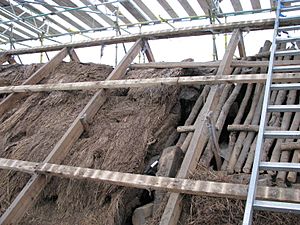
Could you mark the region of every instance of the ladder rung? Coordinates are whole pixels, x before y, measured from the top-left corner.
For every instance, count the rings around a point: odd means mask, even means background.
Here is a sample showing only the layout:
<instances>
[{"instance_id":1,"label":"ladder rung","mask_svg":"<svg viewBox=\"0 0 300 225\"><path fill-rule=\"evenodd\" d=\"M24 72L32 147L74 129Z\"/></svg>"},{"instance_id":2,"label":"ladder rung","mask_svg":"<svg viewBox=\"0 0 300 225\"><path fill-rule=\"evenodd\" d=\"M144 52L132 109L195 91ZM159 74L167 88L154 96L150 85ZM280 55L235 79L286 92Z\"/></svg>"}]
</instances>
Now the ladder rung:
<instances>
[{"instance_id":1,"label":"ladder rung","mask_svg":"<svg viewBox=\"0 0 300 225\"><path fill-rule=\"evenodd\" d=\"M297 6L286 7L281 9L282 12L295 11L300 10L300 6L297 5Z\"/></svg>"},{"instance_id":2,"label":"ladder rung","mask_svg":"<svg viewBox=\"0 0 300 225\"><path fill-rule=\"evenodd\" d=\"M259 170L270 171L287 171L300 172L300 163L291 163L273 162L261 162L259 168L261 169Z\"/></svg>"},{"instance_id":3,"label":"ladder rung","mask_svg":"<svg viewBox=\"0 0 300 225\"><path fill-rule=\"evenodd\" d=\"M268 108L268 112L300 112L300 105L269 105Z\"/></svg>"},{"instance_id":4,"label":"ladder rung","mask_svg":"<svg viewBox=\"0 0 300 225\"><path fill-rule=\"evenodd\" d=\"M295 71L300 71L300 66L298 65L294 65L292 66L279 66L273 67L273 72L280 72Z\"/></svg>"},{"instance_id":5,"label":"ladder rung","mask_svg":"<svg viewBox=\"0 0 300 225\"><path fill-rule=\"evenodd\" d=\"M279 51L275 52L275 55L278 56L287 56L300 55L300 50L288 50L284 51Z\"/></svg>"},{"instance_id":6,"label":"ladder rung","mask_svg":"<svg viewBox=\"0 0 300 225\"><path fill-rule=\"evenodd\" d=\"M287 31L296 30L300 30L300 25L295 25L297 26L292 26L280 27L279 26L278 31Z\"/></svg>"},{"instance_id":7,"label":"ladder rung","mask_svg":"<svg viewBox=\"0 0 300 225\"><path fill-rule=\"evenodd\" d=\"M258 200L254 201L254 208L258 210L262 210L278 212L293 213L299 214L300 212L300 204L294 203L281 202L269 201L265 201Z\"/></svg>"},{"instance_id":8,"label":"ladder rung","mask_svg":"<svg viewBox=\"0 0 300 225\"><path fill-rule=\"evenodd\" d=\"M284 139L288 138L289 139L296 139L300 138L300 131L265 131L264 136L264 138L269 139L275 139L279 138Z\"/></svg>"},{"instance_id":9,"label":"ladder rung","mask_svg":"<svg viewBox=\"0 0 300 225\"><path fill-rule=\"evenodd\" d=\"M300 19L300 16L296 15L298 16L291 16L281 17L280 16L279 21L284 21L295 20Z\"/></svg>"},{"instance_id":10,"label":"ladder rung","mask_svg":"<svg viewBox=\"0 0 300 225\"><path fill-rule=\"evenodd\" d=\"M290 83L286 84L272 84L271 86L271 90L300 90L300 83Z\"/></svg>"},{"instance_id":11,"label":"ladder rung","mask_svg":"<svg viewBox=\"0 0 300 225\"><path fill-rule=\"evenodd\" d=\"M291 42L300 41L300 37L291 37L287 38L278 38L275 40L279 43L286 43Z\"/></svg>"}]
</instances>

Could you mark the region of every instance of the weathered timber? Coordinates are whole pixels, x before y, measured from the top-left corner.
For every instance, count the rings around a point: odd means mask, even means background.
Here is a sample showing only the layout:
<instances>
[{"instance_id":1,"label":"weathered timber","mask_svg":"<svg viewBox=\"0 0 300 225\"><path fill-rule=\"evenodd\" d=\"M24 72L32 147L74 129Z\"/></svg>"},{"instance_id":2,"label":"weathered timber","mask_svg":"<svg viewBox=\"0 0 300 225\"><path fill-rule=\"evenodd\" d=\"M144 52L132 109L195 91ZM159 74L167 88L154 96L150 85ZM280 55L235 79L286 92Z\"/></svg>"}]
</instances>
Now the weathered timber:
<instances>
[{"instance_id":1,"label":"weathered timber","mask_svg":"<svg viewBox=\"0 0 300 225\"><path fill-rule=\"evenodd\" d=\"M154 40L170 38L192 36L205 35L209 35L213 33L211 32L224 33L232 32L236 29L240 29L244 31L273 29L274 23L274 19L263 19L261 20L245 21L241 21L229 23L209 25L197 26L192 27L171 29L159 31L147 32L140 34L134 34L110 37L100 38L89 41L74 42L65 44L54 45L23 49L7 50L9 51L0 52L0 54L5 53L15 55L34 53L60 50L65 47L70 47L77 48L88 47L121 43L134 42L142 38L150 40L152 39ZM281 24L282 26L297 25L299 24L300 19L292 19L294 20L284 21Z\"/></svg>"},{"instance_id":2,"label":"weathered timber","mask_svg":"<svg viewBox=\"0 0 300 225\"><path fill-rule=\"evenodd\" d=\"M239 110L237 115L235 118L233 123L235 124L239 124L242 120L243 117L249 100L251 96L254 85L255 84L248 84L247 87L246 92L244 96L243 100L239 108ZM236 141L237 135L236 131L229 134L229 142L227 150L227 153L223 162L221 169L222 170L224 171L227 170L228 163L234 147Z\"/></svg>"},{"instance_id":3,"label":"weathered timber","mask_svg":"<svg viewBox=\"0 0 300 225\"><path fill-rule=\"evenodd\" d=\"M295 115L289 130L296 131L299 129L300 121L300 114L298 111ZM287 173L286 171L279 171L276 178L276 183L280 186L284 186ZM281 151L280 162L289 162L291 155L292 152L290 151L283 151L282 153ZM287 139L286 138L285 143L289 143L293 141L295 139ZM297 91L291 91L290 90L290 95L293 95L293 93L291 92L294 92L294 97L295 95L296 97ZM281 147L280 145L280 148L282 151Z\"/></svg>"},{"instance_id":4,"label":"weathered timber","mask_svg":"<svg viewBox=\"0 0 300 225\"><path fill-rule=\"evenodd\" d=\"M228 125L227 128L228 131L237 131L254 132L258 132L259 128L259 125L246 125L242 124L244 125L238 124L231 124L233 125ZM273 127L267 126L266 129L271 130L279 130L281 129L277 127Z\"/></svg>"},{"instance_id":5,"label":"weathered timber","mask_svg":"<svg viewBox=\"0 0 300 225\"><path fill-rule=\"evenodd\" d=\"M38 83L52 72L62 61L67 55L68 54L68 50L69 49L65 48L62 50L47 63L45 64L25 81L21 84L24 85L29 85ZM11 109L14 105L23 95L21 94L17 94L11 93L13 94L8 95L5 99L1 101L0 106L0 117L6 112Z\"/></svg>"},{"instance_id":6,"label":"weathered timber","mask_svg":"<svg viewBox=\"0 0 300 225\"><path fill-rule=\"evenodd\" d=\"M287 143L282 143L281 145L281 149L282 151L291 150L300 150L300 142L285 142Z\"/></svg>"},{"instance_id":7,"label":"weathered timber","mask_svg":"<svg viewBox=\"0 0 300 225\"><path fill-rule=\"evenodd\" d=\"M195 131L195 127L192 125L188 125L190 126L181 126L177 127L177 132L181 133L186 132L194 132Z\"/></svg>"},{"instance_id":8,"label":"weathered timber","mask_svg":"<svg viewBox=\"0 0 300 225\"><path fill-rule=\"evenodd\" d=\"M237 161L242 148L244 139L246 138L247 132L240 132L237 139L233 149L228 163L227 170L231 175L234 171L234 167ZM244 122L245 125L247 125L251 124L251 122L255 113L256 109L259 104L262 104L262 100L261 94L263 87L261 84L257 84L254 95L250 110Z\"/></svg>"},{"instance_id":9,"label":"weathered timber","mask_svg":"<svg viewBox=\"0 0 300 225\"><path fill-rule=\"evenodd\" d=\"M208 139L208 130L204 120L205 116L216 107L219 98L222 91L216 84L211 89L208 95L207 99L198 116L194 124L196 129L184 158L180 169L177 175L177 178L185 178L189 176L195 169L205 146ZM160 225L171 225L176 224L179 218L181 212L182 206L182 197L180 194L176 194L172 193L169 198L160 222ZM221 62L218 70L216 76L220 76L224 74L229 74L231 70L230 65L235 51L239 42L240 36L240 30L235 30L232 36L223 58Z\"/></svg>"},{"instance_id":10,"label":"weathered timber","mask_svg":"<svg viewBox=\"0 0 300 225\"><path fill-rule=\"evenodd\" d=\"M48 176L54 176L73 179L107 183L115 185L149 190L150 189L195 195L200 195L218 197L223 197L241 199L246 199L248 186L247 185L228 183L205 181L198 181L186 179L163 177L150 176L146 175L134 174L94 169L62 165L46 163L40 163L25 161L0 158L0 169L4 169L23 172L31 174L35 173ZM300 189L294 189L270 187L258 187L257 196L258 199L293 202L297 202L300 196Z\"/></svg>"},{"instance_id":11,"label":"weathered timber","mask_svg":"<svg viewBox=\"0 0 300 225\"><path fill-rule=\"evenodd\" d=\"M184 126L189 126L193 125L194 122L198 115L200 110L204 104L208 95L210 88L210 86L206 85L203 89L201 93L193 107L186 121L185 122ZM185 140L189 134L182 133L179 138L179 139L176 144L177 147L178 145L181 149L182 147L182 146L185 142Z\"/></svg>"},{"instance_id":12,"label":"weathered timber","mask_svg":"<svg viewBox=\"0 0 300 225\"><path fill-rule=\"evenodd\" d=\"M221 61L212 61L210 62L160 62L150 63L132 64L129 68L135 69L156 68L160 69L169 68L191 68L206 67L210 67L215 68L219 67ZM233 60L231 64L232 67L268 67L269 63L268 61L255 61L237 60ZM275 67L276 66L298 65L300 64L300 60L278 60L274 62Z\"/></svg>"},{"instance_id":13,"label":"weathered timber","mask_svg":"<svg viewBox=\"0 0 300 225\"><path fill-rule=\"evenodd\" d=\"M213 76L172 77L168 78L160 78L138 79L118 80L114 80L83 82L68 83L50 84L28 85L12 86L8 86L0 87L0 93L36 92L59 91L91 90L95 90L103 88L107 89L122 88L134 88L149 87L165 85L208 85L228 83L230 84L235 83L264 83L266 79L267 74L247 74L243 75L235 75ZM300 82L300 73L288 73L283 76L280 74L274 74L274 82Z\"/></svg>"},{"instance_id":14,"label":"weathered timber","mask_svg":"<svg viewBox=\"0 0 300 225\"><path fill-rule=\"evenodd\" d=\"M101 90L96 93L77 117L63 136L57 143L49 154L44 161L44 163L54 163L52 162L60 163L65 157L72 146L78 139L84 131L84 128L81 122L81 118L85 117L87 122L91 121L97 112L106 100L106 94L104 90ZM48 181L46 180L45 176L34 174L24 188L21 191L13 202L10 206L4 213L0 219L0 224L2 225L15 224L19 222L23 216L26 211L33 205L39 194L44 188L47 184ZM126 72L129 65L137 55L142 48L143 42L141 39L134 44L125 56L118 65L111 73L106 79L118 79L122 77Z\"/></svg>"}]
</instances>

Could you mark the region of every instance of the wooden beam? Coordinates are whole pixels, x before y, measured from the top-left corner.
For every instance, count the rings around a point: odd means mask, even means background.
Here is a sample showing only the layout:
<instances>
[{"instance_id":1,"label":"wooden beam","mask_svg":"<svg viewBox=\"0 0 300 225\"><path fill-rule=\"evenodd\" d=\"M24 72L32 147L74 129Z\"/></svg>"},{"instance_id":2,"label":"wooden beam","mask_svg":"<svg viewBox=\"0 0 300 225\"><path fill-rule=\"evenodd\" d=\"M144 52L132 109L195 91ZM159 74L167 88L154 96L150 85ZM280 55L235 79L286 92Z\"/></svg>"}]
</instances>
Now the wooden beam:
<instances>
[{"instance_id":1,"label":"wooden beam","mask_svg":"<svg viewBox=\"0 0 300 225\"><path fill-rule=\"evenodd\" d=\"M191 125L187 126L178 126L177 128L177 132L181 133L188 132L194 132L195 130L195 126L194 125Z\"/></svg>"},{"instance_id":2,"label":"wooden beam","mask_svg":"<svg viewBox=\"0 0 300 225\"><path fill-rule=\"evenodd\" d=\"M231 0L231 3L235 11L243 11L242 4L241 6L240 0ZM270 0L272 1L274 0Z\"/></svg>"},{"instance_id":3,"label":"wooden beam","mask_svg":"<svg viewBox=\"0 0 300 225\"><path fill-rule=\"evenodd\" d=\"M0 158L0 169L12 170L31 174L35 173L50 176L97 182L115 185L149 190L150 189L195 195L200 195L216 197L222 197L240 199L246 200L248 185L229 183L195 180L152 176L126 173L102 170L78 167L46 163L40 163L25 161ZM298 202L300 195L300 189L268 187L258 186L257 198L263 200L277 201L294 202Z\"/></svg>"},{"instance_id":4,"label":"wooden beam","mask_svg":"<svg viewBox=\"0 0 300 225\"><path fill-rule=\"evenodd\" d=\"M178 15L169 4L166 0L157 0L158 2L166 11L171 17L172 18L176 18L180 17Z\"/></svg>"},{"instance_id":5,"label":"wooden beam","mask_svg":"<svg viewBox=\"0 0 300 225\"><path fill-rule=\"evenodd\" d=\"M210 62L155 62L140 64L132 64L129 68L135 69L156 68L160 69L169 68L192 68L207 67L214 68L219 67L221 61L214 61ZM269 61L253 61L237 60L233 60L231 64L231 67L268 67L269 63ZM279 66L295 65L299 65L300 64L300 60L279 60L274 62L274 65Z\"/></svg>"},{"instance_id":6,"label":"wooden beam","mask_svg":"<svg viewBox=\"0 0 300 225\"><path fill-rule=\"evenodd\" d=\"M38 70L25 81L21 84L23 85L27 85L34 84L38 83L52 72L62 61L66 56L68 53L68 49L64 48L55 56L47 63L45 64ZM3 100L0 103L0 117L6 112L11 109L14 105L22 96L23 95L12 93Z\"/></svg>"},{"instance_id":7,"label":"wooden beam","mask_svg":"<svg viewBox=\"0 0 300 225\"><path fill-rule=\"evenodd\" d=\"M185 155L183 161L179 170L176 177L179 178L186 178L192 174L196 167L204 148L205 148L208 137L208 129L204 118L207 116L210 111L213 111L217 104L222 91L221 90L218 85L212 86L205 103L200 112L194 124L195 130L189 146ZM179 218L181 213L182 205L182 196L176 193L172 193L169 198L160 222L160 225L172 225L177 224ZM237 28L233 33L218 70L215 77L220 77L224 74L229 74L232 72L230 67L232 59L239 42L240 38L240 32Z\"/></svg>"},{"instance_id":8,"label":"wooden beam","mask_svg":"<svg viewBox=\"0 0 300 225\"><path fill-rule=\"evenodd\" d=\"M255 10L256 9L261 9L261 7L260 0L251 0L251 4L253 9Z\"/></svg>"},{"instance_id":9,"label":"wooden beam","mask_svg":"<svg viewBox=\"0 0 300 225\"><path fill-rule=\"evenodd\" d=\"M119 43L123 43L134 42L141 38L149 40L155 40L180 37L194 36L207 35L211 35L212 32L217 33L225 33L231 32L235 29L240 29L244 31L273 29L274 23L274 19L262 19L264 20L242 21L223 24L205 25L182 28L169 29L158 31L145 32L140 34L133 34L118 36L98 38L93 40L87 41L73 42L65 44L54 45L48 46L43 46L31 48L9 50L0 52L0 54L6 53L12 55L21 54L25 54L60 50L64 47L77 48L90 47L94 46L107 45ZM282 21L281 26L297 25L300 23L300 18L287 21Z\"/></svg>"},{"instance_id":10,"label":"wooden beam","mask_svg":"<svg viewBox=\"0 0 300 225\"><path fill-rule=\"evenodd\" d=\"M60 163L66 156L72 146L78 139L84 131L84 128L81 122L81 118L84 116L87 122L91 121L99 109L104 103L106 100L106 92L102 89L96 93L85 107L77 117L63 136L54 147L53 149L43 162L46 163L54 163L52 162ZM10 206L4 213L0 219L0 224L2 225L15 224L19 222L23 216L26 211L33 205L39 194L43 190L47 183L45 176L34 174ZM114 79L118 79L124 75L128 66L136 56L142 48L143 42L140 38L131 48L126 55L115 69L111 73L107 78L107 80Z\"/></svg>"},{"instance_id":11,"label":"wooden beam","mask_svg":"<svg viewBox=\"0 0 300 225\"><path fill-rule=\"evenodd\" d=\"M30 85L10 86L4 86L0 87L0 94L7 93L24 93L38 92L61 91L91 90L98 90L103 88L107 89L128 88L133 88L160 87L163 85L207 85L224 84L249 83L264 83L267 77L267 74L240 74L238 75L232 75L210 76L190 76L178 77L158 78L138 79L118 80L114 80L83 82L66 83L50 84ZM300 73L287 73L283 74L273 74L273 82L300 82Z\"/></svg>"},{"instance_id":12,"label":"wooden beam","mask_svg":"<svg viewBox=\"0 0 300 225\"><path fill-rule=\"evenodd\" d=\"M148 60L148 62L155 62L155 59L152 51L148 41L146 39L144 42L144 48L146 56Z\"/></svg>"},{"instance_id":13,"label":"wooden beam","mask_svg":"<svg viewBox=\"0 0 300 225\"><path fill-rule=\"evenodd\" d=\"M189 16L197 16L196 12L195 12L187 0L178 0L179 2L182 6Z\"/></svg>"},{"instance_id":14,"label":"wooden beam","mask_svg":"<svg viewBox=\"0 0 300 225\"><path fill-rule=\"evenodd\" d=\"M73 48L68 51L70 52L68 52L70 57L72 61L76 62L80 62L80 60L74 49Z\"/></svg>"}]
</instances>

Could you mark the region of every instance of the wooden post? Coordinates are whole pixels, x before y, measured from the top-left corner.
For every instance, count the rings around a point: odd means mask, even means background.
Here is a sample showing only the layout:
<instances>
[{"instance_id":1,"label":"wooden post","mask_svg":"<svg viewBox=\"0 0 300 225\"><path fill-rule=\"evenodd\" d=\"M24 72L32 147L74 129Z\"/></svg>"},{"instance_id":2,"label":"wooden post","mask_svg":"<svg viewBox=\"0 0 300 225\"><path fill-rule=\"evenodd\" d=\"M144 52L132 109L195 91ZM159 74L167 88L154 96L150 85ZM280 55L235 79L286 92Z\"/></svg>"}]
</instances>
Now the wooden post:
<instances>
[{"instance_id":1,"label":"wooden post","mask_svg":"<svg viewBox=\"0 0 300 225\"><path fill-rule=\"evenodd\" d=\"M243 34L243 33L240 29L240 40L238 46L239 53L241 58L246 57L246 53L244 41Z\"/></svg>"},{"instance_id":2,"label":"wooden post","mask_svg":"<svg viewBox=\"0 0 300 225\"><path fill-rule=\"evenodd\" d=\"M217 85L214 85L211 89L204 105L198 116L194 125L195 127L195 131L190 144L184 158L180 169L177 175L177 178L185 178L189 176L195 169L202 153L208 138L208 132L206 124L204 119L209 112L214 110L218 102L219 96L221 91ZM173 193L170 196L159 225L172 225L177 224L178 220L180 216L182 203L182 195ZM223 74L230 74L231 70L230 66L236 49L240 39L240 34L239 30L234 30L233 34L217 72L216 77L220 76Z\"/></svg>"},{"instance_id":3,"label":"wooden post","mask_svg":"<svg viewBox=\"0 0 300 225\"><path fill-rule=\"evenodd\" d=\"M38 83L53 71L54 71L57 66L61 63L68 53L68 52L67 48L64 48L52 59L47 63L45 64L29 78L21 84L23 85L27 85L34 84ZM8 95L5 99L1 101L0 106L0 117L6 112L11 109L14 105L23 95L21 94L11 93L13 94Z\"/></svg>"},{"instance_id":4,"label":"wooden post","mask_svg":"<svg viewBox=\"0 0 300 225\"><path fill-rule=\"evenodd\" d=\"M70 127L63 136L58 142L50 153L43 162L46 163L54 163L52 162L60 163L65 157L72 146L78 139L84 131L84 128L81 122L81 118L85 117L87 122L90 123L96 113L106 100L106 94L104 90L101 90L96 93L71 125ZM29 181L16 198L10 206L4 213L0 219L0 225L6 225L17 224L21 219L26 211L33 205L39 194L44 188L47 184L47 181L44 175L33 175ZM138 53L142 48L143 41L140 38L132 47L120 63L111 73L107 78L107 80L112 79L118 79L124 75L128 67Z\"/></svg>"}]
</instances>

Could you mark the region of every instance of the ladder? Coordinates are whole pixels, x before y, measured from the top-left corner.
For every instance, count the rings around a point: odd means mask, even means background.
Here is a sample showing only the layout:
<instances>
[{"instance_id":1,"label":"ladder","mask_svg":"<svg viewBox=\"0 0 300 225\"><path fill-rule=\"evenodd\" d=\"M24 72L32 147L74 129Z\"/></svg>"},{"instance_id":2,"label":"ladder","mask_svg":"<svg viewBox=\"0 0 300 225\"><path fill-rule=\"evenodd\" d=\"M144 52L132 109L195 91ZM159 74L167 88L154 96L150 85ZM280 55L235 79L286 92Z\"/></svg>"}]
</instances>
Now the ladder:
<instances>
[{"instance_id":1,"label":"ladder","mask_svg":"<svg viewBox=\"0 0 300 225\"><path fill-rule=\"evenodd\" d=\"M300 16L293 16L287 17L281 14L283 13L293 11L300 10L300 6L295 6L285 7L284 4L289 3L300 3L300 0L277 0L277 6L274 30L273 41L270 54L270 60L269 64L268 75L265 86L264 97L259 129L252 171L248 191L246 206L243 221L243 225L252 225L253 210L264 210L278 212L300 213L300 198L298 203L294 203L260 200L256 200L256 194L259 172L260 170L269 171L293 171L300 172L300 163L261 162L261 157L263 150L264 139L287 139L285 138L294 139L300 139L300 131L270 131L266 130L266 117L269 112L300 112L300 105L269 105L270 92L273 90L300 90L300 83L287 83L273 84L272 79L273 72L292 72L296 71L300 72L300 65L292 66L274 66L274 60L276 56L300 55L300 51L296 50L276 51L277 43L286 43L300 41L300 37L291 37L283 38L277 37L279 32L283 32L296 30L300 30L300 25L284 27L280 27L280 22L298 18L300 19Z\"/></svg>"}]
</instances>

